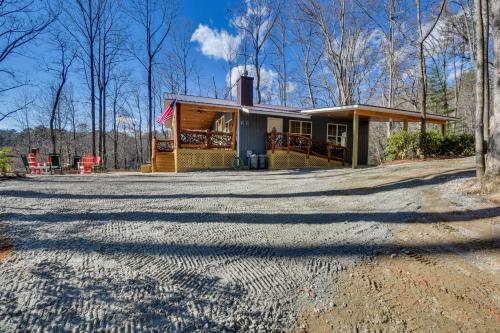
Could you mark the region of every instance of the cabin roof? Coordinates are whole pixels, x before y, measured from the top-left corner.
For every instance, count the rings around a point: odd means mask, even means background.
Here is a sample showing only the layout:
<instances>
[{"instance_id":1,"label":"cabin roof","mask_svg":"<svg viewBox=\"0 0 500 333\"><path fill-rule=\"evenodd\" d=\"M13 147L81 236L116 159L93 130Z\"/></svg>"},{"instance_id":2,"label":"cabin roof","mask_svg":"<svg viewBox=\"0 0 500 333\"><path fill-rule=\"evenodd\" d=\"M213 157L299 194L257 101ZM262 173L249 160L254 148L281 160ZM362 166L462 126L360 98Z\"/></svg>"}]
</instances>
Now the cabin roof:
<instances>
[{"instance_id":1,"label":"cabin roof","mask_svg":"<svg viewBox=\"0 0 500 333\"><path fill-rule=\"evenodd\" d=\"M264 104L256 104L252 106L244 106L235 101L216 98L176 94L164 94L165 100L171 100L176 99L178 102L212 106L217 106L229 108L237 108L247 113L288 116L300 118L309 118L314 115L323 116L346 116L351 117L354 111L363 112L370 112L370 118L375 119L390 119L393 115L395 120L399 118L405 118L416 120L421 116L420 112L394 108L390 108L363 104L329 107L312 109ZM438 122L455 121L459 118L433 114L429 114L425 115L428 120Z\"/></svg>"}]
</instances>

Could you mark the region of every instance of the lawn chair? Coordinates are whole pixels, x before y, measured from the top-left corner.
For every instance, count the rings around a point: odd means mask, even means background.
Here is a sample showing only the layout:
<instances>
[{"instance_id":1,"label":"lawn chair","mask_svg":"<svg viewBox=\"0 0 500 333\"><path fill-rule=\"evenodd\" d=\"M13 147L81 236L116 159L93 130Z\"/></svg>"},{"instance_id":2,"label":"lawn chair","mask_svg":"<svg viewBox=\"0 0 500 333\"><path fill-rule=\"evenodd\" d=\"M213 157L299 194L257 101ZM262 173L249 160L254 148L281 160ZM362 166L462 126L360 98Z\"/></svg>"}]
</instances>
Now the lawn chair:
<instances>
[{"instance_id":1,"label":"lawn chair","mask_svg":"<svg viewBox=\"0 0 500 333\"><path fill-rule=\"evenodd\" d=\"M43 169L39 162L38 162L35 154L31 153L29 154L28 155L28 162L29 170L30 174L42 174L42 169Z\"/></svg>"},{"instance_id":2,"label":"lawn chair","mask_svg":"<svg viewBox=\"0 0 500 333\"><path fill-rule=\"evenodd\" d=\"M101 157L99 156L95 156L93 157L93 161L94 165L93 166L94 172L98 172L100 167L101 159Z\"/></svg>"},{"instance_id":3,"label":"lawn chair","mask_svg":"<svg viewBox=\"0 0 500 333\"><path fill-rule=\"evenodd\" d=\"M108 155L104 154L102 160L100 156L96 156L94 159L94 171L97 172L101 173L105 171L106 170L106 166L107 156Z\"/></svg>"},{"instance_id":4,"label":"lawn chair","mask_svg":"<svg viewBox=\"0 0 500 333\"><path fill-rule=\"evenodd\" d=\"M80 174L93 174L94 162L94 157L90 155L86 155L85 157L84 155L81 162L79 162L79 168Z\"/></svg>"},{"instance_id":5,"label":"lawn chair","mask_svg":"<svg viewBox=\"0 0 500 333\"><path fill-rule=\"evenodd\" d=\"M71 167L73 168L71 169L78 170L79 164L81 160L81 156L73 156L73 163Z\"/></svg>"},{"instance_id":6,"label":"lawn chair","mask_svg":"<svg viewBox=\"0 0 500 333\"><path fill-rule=\"evenodd\" d=\"M55 171L59 171L61 175L63 173L63 169L61 163L61 159L59 154L49 154L49 159L51 172Z\"/></svg>"},{"instance_id":7,"label":"lawn chair","mask_svg":"<svg viewBox=\"0 0 500 333\"><path fill-rule=\"evenodd\" d=\"M22 162L27 174L31 173L30 172L30 170L27 156L25 155L21 155Z\"/></svg>"}]
</instances>

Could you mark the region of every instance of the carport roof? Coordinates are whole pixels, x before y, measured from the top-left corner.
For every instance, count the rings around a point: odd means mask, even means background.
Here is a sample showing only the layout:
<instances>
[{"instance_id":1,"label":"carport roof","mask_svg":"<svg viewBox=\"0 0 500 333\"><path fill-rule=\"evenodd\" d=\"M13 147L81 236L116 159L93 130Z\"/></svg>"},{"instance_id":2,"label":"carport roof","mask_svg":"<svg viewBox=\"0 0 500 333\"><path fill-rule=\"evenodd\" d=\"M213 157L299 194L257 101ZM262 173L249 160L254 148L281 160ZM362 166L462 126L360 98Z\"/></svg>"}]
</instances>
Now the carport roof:
<instances>
[{"instance_id":1,"label":"carport roof","mask_svg":"<svg viewBox=\"0 0 500 333\"><path fill-rule=\"evenodd\" d=\"M421 113L419 112L400 109L375 106L369 105L357 104L355 105L341 106L321 108L316 109L302 110L301 113L313 116L315 115L320 116L330 116L351 118L355 113L362 117L368 118L371 120L379 120L384 121L384 120L407 121L421 121ZM426 113L426 120L429 122L440 123L444 123L448 121L456 121L458 118L447 116Z\"/></svg>"}]
</instances>

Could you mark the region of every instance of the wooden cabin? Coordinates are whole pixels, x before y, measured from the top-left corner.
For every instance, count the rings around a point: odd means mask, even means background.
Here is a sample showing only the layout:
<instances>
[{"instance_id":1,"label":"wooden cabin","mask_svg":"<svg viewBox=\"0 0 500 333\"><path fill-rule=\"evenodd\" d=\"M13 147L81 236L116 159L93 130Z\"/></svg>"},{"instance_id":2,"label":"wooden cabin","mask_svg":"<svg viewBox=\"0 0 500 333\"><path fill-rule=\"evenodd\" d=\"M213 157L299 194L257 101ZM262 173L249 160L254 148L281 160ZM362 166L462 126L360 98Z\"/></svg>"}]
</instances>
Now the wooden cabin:
<instances>
[{"instance_id":1,"label":"wooden cabin","mask_svg":"<svg viewBox=\"0 0 500 333\"><path fill-rule=\"evenodd\" d=\"M355 105L309 109L259 104L253 104L253 78L242 75L237 84L238 92L236 101L186 95L166 94L164 98L166 106L176 99L172 117L165 124L170 130L171 136L170 140L159 140L155 138L153 142L152 165L152 172L177 172L208 169L231 169L238 157L243 166L248 167L247 157L250 152L267 156L267 168L272 169L319 168L333 168L348 165L354 168L368 163L369 128L370 121L396 121L404 123L403 128L407 130L409 122L421 122L420 113L412 111L366 105ZM448 121L457 120L452 117L428 114L426 119L428 123L441 124L443 129Z\"/></svg>"}]
</instances>

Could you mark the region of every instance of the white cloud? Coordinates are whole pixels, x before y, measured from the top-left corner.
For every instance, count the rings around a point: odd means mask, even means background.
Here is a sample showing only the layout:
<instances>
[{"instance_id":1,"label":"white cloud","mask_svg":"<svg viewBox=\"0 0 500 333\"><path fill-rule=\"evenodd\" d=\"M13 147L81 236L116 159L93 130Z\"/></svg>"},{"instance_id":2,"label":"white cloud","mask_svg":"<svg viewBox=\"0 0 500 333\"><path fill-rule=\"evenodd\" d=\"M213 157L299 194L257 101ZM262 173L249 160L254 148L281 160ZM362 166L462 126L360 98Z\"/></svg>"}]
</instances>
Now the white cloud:
<instances>
[{"instance_id":1,"label":"white cloud","mask_svg":"<svg viewBox=\"0 0 500 333\"><path fill-rule=\"evenodd\" d=\"M271 94L273 89L277 86L277 73L271 69L261 68L260 75L261 78L260 83L262 93L267 93ZM232 91L233 97L237 92L237 88L236 83L240 76L244 73L245 67L244 65L239 65L232 68L230 73L231 77ZM247 65L248 75L255 78L256 76L254 67L250 65ZM227 74L226 79L228 86L230 82L229 77ZM255 87L255 80L254 85Z\"/></svg>"},{"instance_id":2,"label":"white cloud","mask_svg":"<svg viewBox=\"0 0 500 333\"><path fill-rule=\"evenodd\" d=\"M293 93L295 92L297 88L297 84L294 82L287 82L287 90L286 88L287 93Z\"/></svg>"},{"instance_id":3,"label":"white cloud","mask_svg":"<svg viewBox=\"0 0 500 333\"><path fill-rule=\"evenodd\" d=\"M225 30L221 30L213 29L205 25L200 24L191 37L191 40L199 43L201 47L201 51L204 55L212 57L216 59L222 59L226 61L234 60L237 54L237 51L241 43L241 36L237 35L232 35Z\"/></svg>"}]
</instances>

